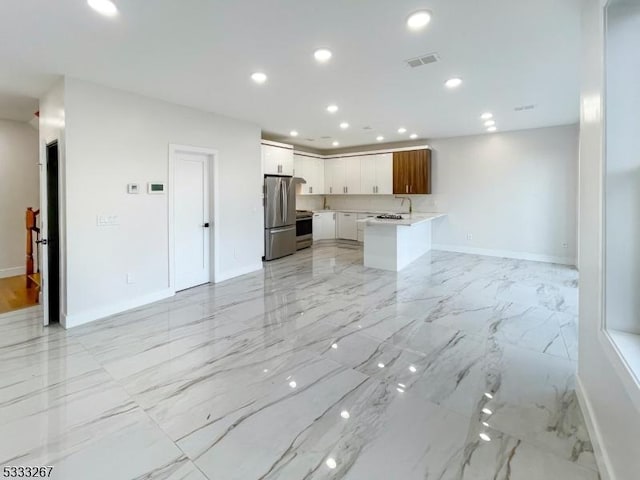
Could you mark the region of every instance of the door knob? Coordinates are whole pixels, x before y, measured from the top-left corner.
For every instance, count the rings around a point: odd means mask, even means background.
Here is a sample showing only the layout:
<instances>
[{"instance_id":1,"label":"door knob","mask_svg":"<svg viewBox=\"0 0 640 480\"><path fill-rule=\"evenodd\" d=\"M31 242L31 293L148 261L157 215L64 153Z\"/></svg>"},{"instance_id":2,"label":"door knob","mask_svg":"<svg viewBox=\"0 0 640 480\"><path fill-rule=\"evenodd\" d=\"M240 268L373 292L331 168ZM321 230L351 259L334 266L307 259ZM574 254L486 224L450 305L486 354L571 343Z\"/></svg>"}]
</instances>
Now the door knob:
<instances>
[{"instance_id":1,"label":"door knob","mask_svg":"<svg viewBox=\"0 0 640 480\"><path fill-rule=\"evenodd\" d=\"M207 222L203 224L204 229L205 228L209 228L210 225L209 222Z\"/></svg>"},{"instance_id":2,"label":"door knob","mask_svg":"<svg viewBox=\"0 0 640 480\"><path fill-rule=\"evenodd\" d=\"M47 245L48 244L48 240L46 239L40 239L42 240L38 240L34 243L39 244Z\"/></svg>"}]
</instances>

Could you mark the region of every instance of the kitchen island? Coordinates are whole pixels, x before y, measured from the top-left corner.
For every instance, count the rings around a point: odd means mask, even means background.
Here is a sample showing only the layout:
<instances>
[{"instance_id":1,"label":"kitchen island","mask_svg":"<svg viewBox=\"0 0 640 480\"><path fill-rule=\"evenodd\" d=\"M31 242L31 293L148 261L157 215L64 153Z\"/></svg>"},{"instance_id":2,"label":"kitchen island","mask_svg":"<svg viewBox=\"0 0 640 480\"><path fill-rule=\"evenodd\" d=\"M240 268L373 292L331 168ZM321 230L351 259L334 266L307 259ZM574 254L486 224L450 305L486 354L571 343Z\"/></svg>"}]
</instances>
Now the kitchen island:
<instances>
[{"instance_id":1,"label":"kitchen island","mask_svg":"<svg viewBox=\"0 0 640 480\"><path fill-rule=\"evenodd\" d=\"M358 221L365 224L364 237L364 265L368 267L394 271L400 271L415 260L431 250L432 221L447 215L442 213L414 213L402 215L402 219L387 219L369 218Z\"/></svg>"}]
</instances>

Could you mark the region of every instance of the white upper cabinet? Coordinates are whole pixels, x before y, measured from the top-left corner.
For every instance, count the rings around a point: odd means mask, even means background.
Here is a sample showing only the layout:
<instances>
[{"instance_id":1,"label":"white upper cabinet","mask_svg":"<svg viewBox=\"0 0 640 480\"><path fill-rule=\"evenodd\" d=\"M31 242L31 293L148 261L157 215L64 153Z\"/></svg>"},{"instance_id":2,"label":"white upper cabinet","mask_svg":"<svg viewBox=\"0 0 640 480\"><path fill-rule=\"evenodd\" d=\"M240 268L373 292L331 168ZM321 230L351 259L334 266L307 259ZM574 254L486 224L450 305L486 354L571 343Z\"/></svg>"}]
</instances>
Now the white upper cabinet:
<instances>
[{"instance_id":1,"label":"white upper cabinet","mask_svg":"<svg viewBox=\"0 0 640 480\"><path fill-rule=\"evenodd\" d=\"M341 158L325 160L325 194L358 194L361 192L360 169L360 157L346 157Z\"/></svg>"},{"instance_id":2,"label":"white upper cabinet","mask_svg":"<svg viewBox=\"0 0 640 480\"><path fill-rule=\"evenodd\" d=\"M301 184L300 193L304 195L313 194L324 194L325 175L324 160L319 158L310 157L301 155L294 155L295 176L305 179L306 183Z\"/></svg>"},{"instance_id":3,"label":"white upper cabinet","mask_svg":"<svg viewBox=\"0 0 640 480\"><path fill-rule=\"evenodd\" d=\"M377 184L376 177L376 155L367 155L361 157L361 192L364 194L376 194L376 188Z\"/></svg>"},{"instance_id":4,"label":"white upper cabinet","mask_svg":"<svg viewBox=\"0 0 640 480\"><path fill-rule=\"evenodd\" d=\"M345 194L345 175L346 175L344 158L339 158L337 159L328 159L324 161L325 177L325 194Z\"/></svg>"},{"instance_id":5,"label":"white upper cabinet","mask_svg":"<svg viewBox=\"0 0 640 480\"><path fill-rule=\"evenodd\" d=\"M377 154L373 155L367 155L360 157L361 162L361 194L392 194L393 190L393 161L392 154Z\"/></svg>"},{"instance_id":6,"label":"white upper cabinet","mask_svg":"<svg viewBox=\"0 0 640 480\"><path fill-rule=\"evenodd\" d=\"M345 163L345 194L361 194L361 157L348 157L344 159Z\"/></svg>"},{"instance_id":7,"label":"white upper cabinet","mask_svg":"<svg viewBox=\"0 0 640 480\"><path fill-rule=\"evenodd\" d=\"M263 173L269 175L293 175L294 171L294 158L293 149L290 147L262 144L262 153Z\"/></svg>"},{"instance_id":8,"label":"white upper cabinet","mask_svg":"<svg viewBox=\"0 0 640 480\"><path fill-rule=\"evenodd\" d=\"M296 176L304 178L308 184L303 184L300 193L305 194L350 195L354 194L373 195L393 195L393 153L380 153L378 154L366 154L335 158L323 159L310 156L304 156L296 154Z\"/></svg>"},{"instance_id":9,"label":"white upper cabinet","mask_svg":"<svg viewBox=\"0 0 640 480\"><path fill-rule=\"evenodd\" d=\"M379 154L375 156L376 172L376 194L385 194L389 195L393 194L393 153L385 153L383 154Z\"/></svg>"}]
</instances>

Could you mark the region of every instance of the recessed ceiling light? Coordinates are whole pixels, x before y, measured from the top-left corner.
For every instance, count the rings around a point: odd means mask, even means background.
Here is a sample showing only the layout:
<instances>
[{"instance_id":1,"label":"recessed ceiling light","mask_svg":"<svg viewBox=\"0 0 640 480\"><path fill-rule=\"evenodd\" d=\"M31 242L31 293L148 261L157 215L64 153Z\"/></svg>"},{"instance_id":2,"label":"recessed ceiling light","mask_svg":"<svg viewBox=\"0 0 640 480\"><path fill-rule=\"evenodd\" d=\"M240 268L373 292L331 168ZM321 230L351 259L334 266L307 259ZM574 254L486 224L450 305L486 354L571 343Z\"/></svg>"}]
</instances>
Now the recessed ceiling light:
<instances>
[{"instance_id":1,"label":"recessed ceiling light","mask_svg":"<svg viewBox=\"0 0 640 480\"><path fill-rule=\"evenodd\" d=\"M336 113L338 110L338 106L334 104L330 104L332 105L327 106L326 110L330 113Z\"/></svg>"},{"instance_id":2,"label":"recessed ceiling light","mask_svg":"<svg viewBox=\"0 0 640 480\"><path fill-rule=\"evenodd\" d=\"M296 137L300 134L295 130L292 130L291 132L290 130L290 136L292 137Z\"/></svg>"},{"instance_id":3,"label":"recessed ceiling light","mask_svg":"<svg viewBox=\"0 0 640 480\"><path fill-rule=\"evenodd\" d=\"M482 120L488 120L492 118L493 118L493 114L489 112L486 112L482 114L481 117Z\"/></svg>"},{"instance_id":4,"label":"recessed ceiling light","mask_svg":"<svg viewBox=\"0 0 640 480\"><path fill-rule=\"evenodd\" d=\"M333 141L332 144L335 148L336 147L340 145L338 141Z\"/></svg>"},{"instance_id":5,"label":"recessed ceiling light","mask_svg":"<svg viewBox=\"0 0 640 480\"><path fill-rule=\"evenodd\" d=\"M251 79L257 84L261 84L265 83L267 79L267 75L261 72L256 72L251 75Z\"/></svg>"},{"instance_id":6,"label":"recessed ceiling light","mask_svg":"<svg viewBox=\"0 0 640 480\"><path fill-rule=\"evenodd\" d=\"M118 10L115 4L110 0L87 0L88 5L93 9L99 13L103 15L112 17L118 14Z\"/></svg>"},{"instance_id":7,"label":"recessed ceiling light","mask_svg":"<svg viewBox=\"0 0 640 480\"><path fill-rule=\"evenodd\" d=\"M378 141L383 141L384 139L384 137L380 135L381 136L377 136L376 139Z\"/></svg>"},{"instance_id":8,"label":"recessed ceiling light","mask_svg":"<svg viewBox=\"0 0 640 480\"><path fill-rule=\"evenodd\" d=\"M332 52L329 49L325 48L320 48L316 50L315 49L314 55L315 59L319 62L323 63L328 61L332 56Z\"/></svg>"},{"instance_id":9,"label":"recessed ceiling light","mask_svg":"<svg viewBox=\"0 0 640 480\"><path fill-rule=\"evenodd\" d=\"M485 122L484 121L484 126L488 127L493 126L494 126L496 122L493 120L489 120Z\"/></svg>"},{"instance_id":10,"label":"recessed ceiling light","mask_svg":"<svg viewBox=\"0 0 640 480\"><path fill-rule=\"evenodd\" d=\"M487 128L487 131L490 132L494 132L498 129L497 128L496 126L491 126Z\"/></svg>"},{"instance_id":11,"label":"recessed ceiling light","mask_svg":"<svg viewBox=\"0 0 640 480\"><path fill-rule=\"evenodd\" d=\"M419 30L423 28L430 23L431 19L431 12L427 10L421 10L413 13L407 18L407 25L409 29L414 30Z\"/></svg>"},{"instance_id":12,"label":"recessed ceiling light","mask_svg":"<svg viewBox=\"0 0 640 480\"><path fill-rule=\"evenodd\" d=\"M458 78L459 77L455 77L450 79L449 79L445 82L445 86L450 89L456 88L460 86L462 83L462 79Z\"/></svg>"},{"instance_id":13,"label":"recessed ceiling light","mask_svg":"<svg viewBox=\"0 0 640 480\"><path fill-rule=\"evenodd\" d=\"M340 414L342 418L347 419L351 418L350 417L350 413L346 410L342 410Z\"/></svg>"},{"instance_id":14,"label":"recessed ceiling light","mask_svg":"<svg viewBox=\"0 0 640 480\"><path fill-rule=\"evenodd\" d=\"M330 458L327 459L325 463L326 463L327 467L331 469L335 469L337 467L337 463L335 459L330 457Z\"/></svg>"},{"instance_id":15,"label":"recessed ceiling light","mask_svg":"<svg viewBox=\"0 0 640 480\"><path fill-rule=\"evenodd\" d=\"M483 441L491 441L491 438L487 434L483 432L484 433L480 433L479 436Z\"/></svg>"},{"instance_id":16,"label":"recessed ceiling light","mask_svg":"<svg viewBox=\"0 0 640 480\"><path fill-rule=\"evenodd\" d=\"M410 139L417 139L418 137L419 136L415 133L414 133L410 135Z\"/></svg>"},{"instance_id":17,"label":"recessed ceiling light","mask_svg":"<svg viewBox=\"0 0 640 480\"><path fill-rule=\"evenodd\" d=\"M348 122L343 122L339 124L340 128L344 130L345 129L349 128L349 126L350 126Z\"/></svg>"},{"instance_id":18,"label":"recessed ceiling light","mask_svg":"<svg viewBox=\"0 0 640 480\"><path fill-rule=\"evenodd\" d=\"M401 127L397 130L399 134L403 134L407 132L406 128L402 127Z\"/></svg>"}]
</instances>

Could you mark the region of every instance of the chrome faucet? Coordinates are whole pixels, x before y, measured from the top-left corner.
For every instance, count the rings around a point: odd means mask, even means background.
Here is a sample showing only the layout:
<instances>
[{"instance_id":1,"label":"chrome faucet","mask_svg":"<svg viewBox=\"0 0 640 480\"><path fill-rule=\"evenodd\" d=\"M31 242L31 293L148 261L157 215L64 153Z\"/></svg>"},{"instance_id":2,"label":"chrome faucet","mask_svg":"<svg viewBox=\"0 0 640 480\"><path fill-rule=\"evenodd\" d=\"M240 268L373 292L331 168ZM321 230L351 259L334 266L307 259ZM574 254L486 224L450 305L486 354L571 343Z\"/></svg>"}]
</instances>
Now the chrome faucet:
<instances>
[{"instance_id":1,"label":"chrome faucet","mask_svg":"<svg viewBox=\"0 0 640 480\"><path fill-rule=\"evenodd\" d=\"M409 213L411 214L413 210L412 209L412 199L409 197L401 197L397 196L394 198L398 199L402 199L401 206L405 205L404 204L406 199L407 200L409 201Z\"/></svg>"}]
</instances>

